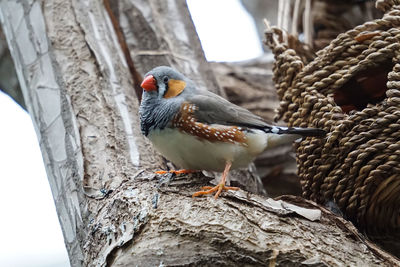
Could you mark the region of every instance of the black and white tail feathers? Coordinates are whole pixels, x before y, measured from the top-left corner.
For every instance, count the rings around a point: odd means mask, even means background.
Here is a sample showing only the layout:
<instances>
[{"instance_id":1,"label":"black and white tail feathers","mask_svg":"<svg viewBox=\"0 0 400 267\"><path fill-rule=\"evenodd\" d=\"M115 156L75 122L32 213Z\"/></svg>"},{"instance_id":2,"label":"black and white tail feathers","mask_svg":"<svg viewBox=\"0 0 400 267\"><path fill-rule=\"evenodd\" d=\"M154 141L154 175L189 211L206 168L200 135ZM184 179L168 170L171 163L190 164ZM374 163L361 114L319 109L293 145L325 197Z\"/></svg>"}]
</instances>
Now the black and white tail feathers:
<instances>
[{"instance_id":1,"label":"black and white tail feathers","mask_svg":"<svg viewBox=\"0 0 400 267\"><path fill-rule=\"evenodd\" d=\"M291 127L271 126L269 127L263 128L263 130L267 133L272 133L280 135L281 134L290 134L299 135L303 137L323 137L327 134L324 130L316 128L307 128Z\"/></svg>"}]
</instances>

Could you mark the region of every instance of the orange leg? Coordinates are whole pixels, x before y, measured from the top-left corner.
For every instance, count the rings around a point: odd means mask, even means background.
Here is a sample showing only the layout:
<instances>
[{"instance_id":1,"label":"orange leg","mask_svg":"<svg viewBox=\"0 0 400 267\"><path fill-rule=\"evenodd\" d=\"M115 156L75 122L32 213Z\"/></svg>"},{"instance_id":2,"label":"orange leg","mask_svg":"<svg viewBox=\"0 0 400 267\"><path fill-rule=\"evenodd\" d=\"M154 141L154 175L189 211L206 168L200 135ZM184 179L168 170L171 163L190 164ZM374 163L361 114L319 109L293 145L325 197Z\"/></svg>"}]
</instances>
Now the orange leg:
<instances>
[{"instance_id":1,"label":"orange leg","mask_svg":"<svg viewBox=\"0 0 400 267\"><path fill-rule=\"evenodd\" d=\"M201 195L210 194L216 191L217 191L214 198L217 199L223 190L227 191L230 190L238 190L241 188L235 187L229 187L225 186L226 180L227 177L232 164L231 162L227 162L225 166L225 168L220 181L219 184L213 187L209 186L206 186L202 187L203 191L199 191L194 193L192 196L193 197L199 196Z\"/></svg>"},{"instance_id":2,"label":"orange leg","mask_svg":"<svg viewBox=\"0 0 400 267\"><path fill-rule=\"evenodd\" d=\"M157 174L161 174L172 173L176 175L181 174L187 174L199 172L197 170L193 170L181 169L182 170L178 170L162 171L158 171L154 172Z\"/></svg>"}]
</instances>

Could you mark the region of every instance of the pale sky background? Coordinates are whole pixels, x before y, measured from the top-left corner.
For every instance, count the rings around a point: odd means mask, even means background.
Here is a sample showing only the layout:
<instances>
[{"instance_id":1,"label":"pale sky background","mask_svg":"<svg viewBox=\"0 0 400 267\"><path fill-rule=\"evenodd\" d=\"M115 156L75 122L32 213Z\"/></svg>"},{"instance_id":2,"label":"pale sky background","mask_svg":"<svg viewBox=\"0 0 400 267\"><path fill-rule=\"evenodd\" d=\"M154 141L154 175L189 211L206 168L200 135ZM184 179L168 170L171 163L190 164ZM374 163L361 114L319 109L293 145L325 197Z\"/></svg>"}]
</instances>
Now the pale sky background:
<instances>
[{"instance_id":1,"label":"pale sky background","mask_svg":"<svg viewBox=\"0 0 400 267\"><path fill-rule=\"evenodd\" d=\"M0 266L13 267L27 266L31 267L70 266L49 185L47 179L36 135L29 115L7 96L0 92L0 123L3 127L0 132L0 161L1 179L0 208L2 216L0 220ZM249 59L261 55L262 51L253 22L238 0L187 0L188 4L205 52L208 61L237 61Z\"/></svg>"}]
</instances>

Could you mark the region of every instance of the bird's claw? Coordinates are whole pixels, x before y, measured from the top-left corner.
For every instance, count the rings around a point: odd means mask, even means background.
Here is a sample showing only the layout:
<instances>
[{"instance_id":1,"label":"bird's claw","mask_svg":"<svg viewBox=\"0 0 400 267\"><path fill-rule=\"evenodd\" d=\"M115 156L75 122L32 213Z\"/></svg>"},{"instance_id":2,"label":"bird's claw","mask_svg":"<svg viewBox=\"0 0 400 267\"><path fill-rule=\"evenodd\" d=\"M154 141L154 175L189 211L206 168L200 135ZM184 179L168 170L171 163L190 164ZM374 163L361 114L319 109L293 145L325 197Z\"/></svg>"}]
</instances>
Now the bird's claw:
<instances>
[{"instance_id":1,"label":"bird's claw","mask_svg":"<svg viewBox=\"0 0 400 267\"><path fill-rule=\"evenodd\" d=\"M217 192L214 197L216 199L218 198L222 191L234 190L236 191L240 189L239 187L235 187L225 186L225 185L221 183L213 187L209 186L204 186L202 187L202 191L195 192L192 196L193 198L199 196L213 193L213 192L217 191Z\"/></svg>"}]
</instances>

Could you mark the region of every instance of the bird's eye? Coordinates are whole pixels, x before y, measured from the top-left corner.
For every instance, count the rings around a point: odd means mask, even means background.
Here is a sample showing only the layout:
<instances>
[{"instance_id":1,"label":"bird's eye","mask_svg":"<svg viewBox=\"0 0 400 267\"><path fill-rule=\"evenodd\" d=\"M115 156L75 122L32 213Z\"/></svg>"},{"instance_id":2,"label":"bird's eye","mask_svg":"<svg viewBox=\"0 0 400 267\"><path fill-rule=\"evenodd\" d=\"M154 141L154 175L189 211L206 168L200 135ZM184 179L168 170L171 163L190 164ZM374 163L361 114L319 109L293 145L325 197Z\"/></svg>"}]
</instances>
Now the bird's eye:
<instances>
[{"instance_id":1,"label":"bird's eye","mask_svg":"<svg viewBox=\"0 0 400 267\"><path fill-rule=\"evenodd\" d=\"M169 79L167 76L163 76L165 77L163 79L164 83L168 83Z\"/></svg>"}]
</instances>

